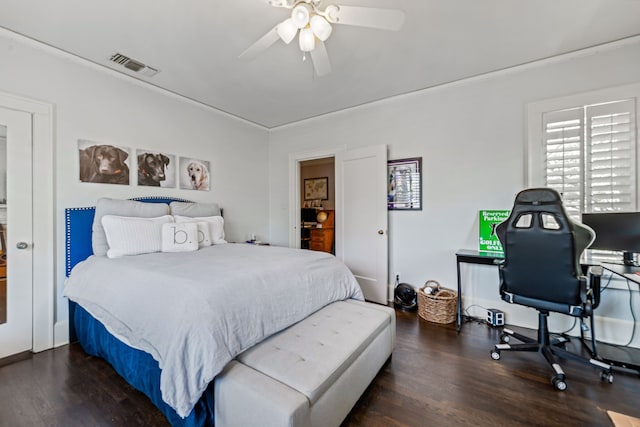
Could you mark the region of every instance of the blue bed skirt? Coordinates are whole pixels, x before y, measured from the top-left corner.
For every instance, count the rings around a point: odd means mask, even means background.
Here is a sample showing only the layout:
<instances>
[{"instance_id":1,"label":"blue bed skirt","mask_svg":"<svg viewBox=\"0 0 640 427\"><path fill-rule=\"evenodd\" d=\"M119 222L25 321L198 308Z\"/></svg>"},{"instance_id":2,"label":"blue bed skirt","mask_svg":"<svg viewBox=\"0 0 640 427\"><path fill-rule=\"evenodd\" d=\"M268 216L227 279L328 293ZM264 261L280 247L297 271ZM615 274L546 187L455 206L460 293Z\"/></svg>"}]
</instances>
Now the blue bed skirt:
<instances>
[{"instance_id":1,"label":"blue bed skirt","mask_svg":"<svg viewBox=\"0 0 640 427\"><path fill-rule=\"evenodd\" d=\"M105 359L129 384L149 397L156 407L165 415L172 426L189 427L214 426L213 405L213 381L207 388L189 416L183 419L168 405L162 399L160 388L160 369L157 361L149 354L143 351L131 348L110 334L102 324L80 306L70 301L70 320L75 330L75 335L83 348L88 354Z\"/></svg>"}]
</instances>

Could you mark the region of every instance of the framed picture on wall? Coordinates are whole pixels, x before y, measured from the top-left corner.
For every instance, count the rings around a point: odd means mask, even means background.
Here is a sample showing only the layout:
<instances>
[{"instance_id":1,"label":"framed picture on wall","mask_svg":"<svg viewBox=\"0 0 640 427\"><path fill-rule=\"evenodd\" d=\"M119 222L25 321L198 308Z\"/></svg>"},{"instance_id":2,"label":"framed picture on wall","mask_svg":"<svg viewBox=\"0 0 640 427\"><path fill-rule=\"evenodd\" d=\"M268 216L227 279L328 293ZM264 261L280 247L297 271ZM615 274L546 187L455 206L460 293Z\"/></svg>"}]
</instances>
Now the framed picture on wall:
<instances>
[{"instance_id":1,"label":"framed picture on wall","mask_svg":"<svg viewBox=\"0 0 640 427\"><path fill-rule=\"evenodd\" d=\"M137 182L138 186L147 186L169 188L176 188L176 166L175 155L151 150L136 149L137 159Z\"/></svg>"},{"instance_id":2,"label":"framed picture on wall","mask_svg":"<svg viewBox=\"0 0 640 427\"><path fill-rule=\"evenodd\" d=\"M203 191L210 191L209 168L209 161L191 158L180 157L179 164L179 168L180 172L179 177L179 185L180 189L187 189Z\"/></svg>"},{"instance_id":3,"label":"framed picture on wall","mask_svg":"<svg viewBox=\"0 0 640 427\"><path fill-rule=\"evenodd\" d=\"M388 192L387 201L389 210L422 210L422 178L421 169L422 157L412 158L388 161Z\"/></svg>"},{"instance_id":4,"label":"framed picture on wall","mask_svg":"<svg viewBox=\"0 0 640 427\"><path fill-rule=\"evenodd\" d=\"M319 178L314 178L304 179L304 200L328 200L328 177L323 177Z\"/></svg>"},{"instance_id":5,"label":"framed picture on wall","mask_svg":"<svg viewBox=\"0 0 640 427\"><path fill-rule=\"evenodd\" d=\"M131 150L130 148L86 140L78 140L79 170L79 178L81 182L112 184L129 185L130 181L130 170L129 166Z\"/></svg>"}]
</instances>

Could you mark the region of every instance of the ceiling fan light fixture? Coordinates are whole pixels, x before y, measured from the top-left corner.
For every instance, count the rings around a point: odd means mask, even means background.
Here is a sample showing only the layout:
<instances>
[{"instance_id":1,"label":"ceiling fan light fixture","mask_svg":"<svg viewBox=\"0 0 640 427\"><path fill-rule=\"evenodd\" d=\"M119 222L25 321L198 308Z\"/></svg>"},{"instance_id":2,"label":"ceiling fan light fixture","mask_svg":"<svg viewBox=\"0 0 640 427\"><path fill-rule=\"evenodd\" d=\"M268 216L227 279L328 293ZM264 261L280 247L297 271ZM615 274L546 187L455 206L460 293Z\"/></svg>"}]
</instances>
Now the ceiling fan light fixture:
<instances>
[{"instance_id":1,"label":"ceiling fan light fixture","mask_svg":"<svg viewBox=\"0 0 640 427\"><path fill-rule=\"evenodd\" d=\"M314 15L310 20L310 26L313 32L318 39L322 41L326 41L332 33L332 27L326 19L318 15Z\"/></svg>"},{"instance_id":2,"label":"ceiling fan light fixture","mask_svg":"<svg viewBox=\"0 0 640 427\"><path fill-rule=\"evenodd\" d=\"M399 31L404 24L405 14L401 9L385 9L373 7L341 6L328 3L332 0L263 0L272 6L288 9L290 16L284 21L276 25L258 40L238 56L246 60L254 58L258 54L280 40L288 44L298 35L303 61L310 55L316 75L321 76L328 74L331 70L331 66L327 52L325 42L332 34L333 26L339 24L384 30Z\"/></svg>"},{"instance_id":3,"label":"ceiling fan light fixture","mask_svg":"<svg viewBox=\"0 0 640 427\"><path fill-rule=\"evenodd\" d=\"M292 22L294 21L290 18L283 22L278 25L276 30L279 36L286 44L290 44L290 43L295 37L298 30L297 26Z\"/></svg>"},{"instance_id":4,"label":"ceiling fan light fixture","mask_svg":"<svg viewBox=\"0 0 640 427\"><path fill-rule=\"evenodd\" d=\"M300 48L303 52L309 52L315 50L315 36L312 29L309 26L300 30L299 40L299 44Z\"/></svg>"},{"instance_id":5,"label":"ceiling fan light fixture","mask_svg":"<svg viewBox=\"0 0 640 427\"><path fill-rule=\"evenodd\" d=\"M309 22L310 16L310 10L308 4L300 4L293 8L291 18L293 22L297 28L301 29L307 26Z\"/></svg>"},{"instance_id":6,"label":"ceiling fan light fixture","mask_svg":"<svg viewBox=\"0 0 640 427\"><path fill-rule=\"evenodd\" d=\"M329 22L336 23L340 20L338 16L340 9L337 5L329 5L325 8L324 15Z\"/></svg>"}]
</instances>

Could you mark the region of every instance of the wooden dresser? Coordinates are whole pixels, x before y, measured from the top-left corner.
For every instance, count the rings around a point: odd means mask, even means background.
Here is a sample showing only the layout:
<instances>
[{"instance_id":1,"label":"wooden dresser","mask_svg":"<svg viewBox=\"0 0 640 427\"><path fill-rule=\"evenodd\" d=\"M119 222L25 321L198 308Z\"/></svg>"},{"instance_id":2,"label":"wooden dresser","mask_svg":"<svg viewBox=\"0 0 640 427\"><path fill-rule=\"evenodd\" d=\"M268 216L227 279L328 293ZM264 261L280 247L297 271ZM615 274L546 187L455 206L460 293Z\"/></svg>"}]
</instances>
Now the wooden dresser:
<instances>
[{"instance_id":1,"label":"wooden dresser","mask_svg":"<svg viewBox=\"0 0 640 427\"><path fill-rule=\"evenodd\" d=\"M334 217L335 215L333 210L318 211L327 213L327 218L325 222L321 224L323 228L310 228L310 238L309 249L317 251L322 251L330 253L333 253L334 233L335 222Z\"/></svg>"}]
</instances>

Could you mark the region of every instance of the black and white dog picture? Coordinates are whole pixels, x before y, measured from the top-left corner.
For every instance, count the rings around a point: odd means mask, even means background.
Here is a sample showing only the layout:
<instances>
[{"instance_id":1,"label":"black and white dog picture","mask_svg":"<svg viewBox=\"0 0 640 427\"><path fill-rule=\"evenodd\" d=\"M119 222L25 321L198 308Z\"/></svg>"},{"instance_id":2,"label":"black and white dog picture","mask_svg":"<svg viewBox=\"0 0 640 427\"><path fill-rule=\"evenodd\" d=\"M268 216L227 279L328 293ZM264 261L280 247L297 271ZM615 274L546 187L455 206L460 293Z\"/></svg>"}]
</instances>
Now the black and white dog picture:
<instances>
[{"instance_id":1,"label":"black and white dog picture","mask_svg":"<svg viewBox=\"0 0 640 427\"><path fill-rule=\"evenodd\" d=\"M176 164L174 155L164 153L156 151L139 149L136 151L137 157L137 184L140 186L148 186L170 188L176 188Z\"/></svg>"},{"instance_id":2,"label":"black and white dog picture","mask_svg":"<svg viewBox=\"0 0 640 427\"><path fill-rule=\"evenodd\" d=\"M180 188L185 189L208 191L210 190L209 165L209 161L181 157L179 166Z\"/></svg>"},{"instance_id":3,"label":"black and white dog picture","mask_svg":"<svg viewBox=\"0 0 640 427\"><path fill-rule=\"evenodd\" d=\"M129 175L130 149L109 144L102 144L97 142L85 140L78 140L79 162L79 177L81 182L102 183L112 184L129 185L130 181Z\"/></svg>"}]
</instances>

